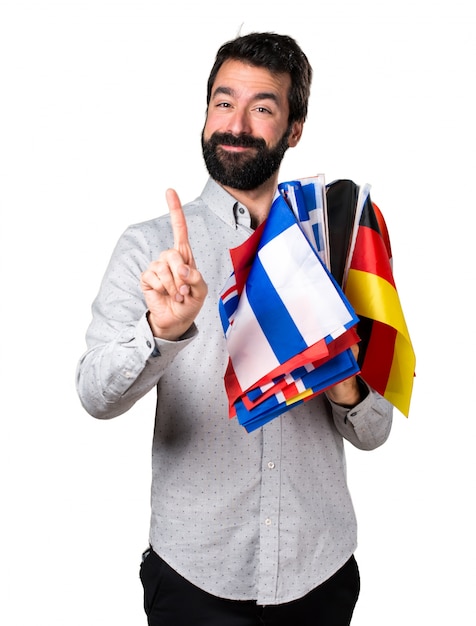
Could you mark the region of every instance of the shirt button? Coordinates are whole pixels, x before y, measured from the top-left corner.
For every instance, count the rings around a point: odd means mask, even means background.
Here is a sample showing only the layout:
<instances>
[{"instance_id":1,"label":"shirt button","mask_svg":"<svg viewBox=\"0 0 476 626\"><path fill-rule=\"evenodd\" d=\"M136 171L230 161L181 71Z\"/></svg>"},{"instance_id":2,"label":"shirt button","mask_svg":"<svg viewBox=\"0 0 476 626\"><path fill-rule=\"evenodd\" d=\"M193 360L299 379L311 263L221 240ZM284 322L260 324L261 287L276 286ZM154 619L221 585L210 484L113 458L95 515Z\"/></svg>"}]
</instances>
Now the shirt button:
<instances>
[{"instance_id":1,"label":"shirt button","mask_svg":"<svg viewBox=\"0 0 476 626\"><path fill-rule=\"evenodd\" d=\"M243 207L239 207L239 213L243 215L245 213L245 209Z\"/></svg>"},{"instance_id":2,"label":"shirt button","mask_svg":"<svg viewBox=\"0 0 476 626\"><path fill-rule=\"evenodd\" d=\"M146 344L148 348L151 348L152 345L150 341L148 340L147 339Z\"/></svg>"},{"instance_id":3,"label":"shirt button","mask_svg":"<svg viewBox=\"0 0 476 626\"><path fill-rule=\"evenodd\" d=\"M268 461L268 465L267 463L269 469L274 469L275 465L275 463L271 461L269 463Z\"/></svg>"},{"instance_id":4,"label":"shirt button","mask_svg":"<svg viewBox=\"0 0 476 626\"><path fill-rule=\"evenodd\" d=\"M265 521L265 525L268 526L269 526L273 523L272 522L270 518L267 518Z\"/></svg>"}]
</instances>

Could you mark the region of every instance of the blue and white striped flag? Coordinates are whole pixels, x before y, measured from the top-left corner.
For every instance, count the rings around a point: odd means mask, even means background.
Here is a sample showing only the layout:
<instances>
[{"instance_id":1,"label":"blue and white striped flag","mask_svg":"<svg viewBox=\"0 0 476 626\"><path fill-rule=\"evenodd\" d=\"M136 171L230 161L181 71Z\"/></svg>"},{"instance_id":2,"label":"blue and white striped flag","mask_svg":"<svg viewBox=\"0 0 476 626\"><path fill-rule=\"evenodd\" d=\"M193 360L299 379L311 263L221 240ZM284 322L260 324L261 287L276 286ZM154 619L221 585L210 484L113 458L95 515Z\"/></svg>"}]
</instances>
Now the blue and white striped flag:
<instances>
[{"instance_id":1,"label":"blue and white striped flag","mask_svg":"<svg viewBox=\"0 0 476 626\"><path fill-rule=\"evenodd\" d=\"M294 213L301 228L325 265L330 269L330 259L326 202L326 189L324 177L321 175L316 177L282 183L278 186L278 190L286 199Z\"/></svg>"}]
</instances>

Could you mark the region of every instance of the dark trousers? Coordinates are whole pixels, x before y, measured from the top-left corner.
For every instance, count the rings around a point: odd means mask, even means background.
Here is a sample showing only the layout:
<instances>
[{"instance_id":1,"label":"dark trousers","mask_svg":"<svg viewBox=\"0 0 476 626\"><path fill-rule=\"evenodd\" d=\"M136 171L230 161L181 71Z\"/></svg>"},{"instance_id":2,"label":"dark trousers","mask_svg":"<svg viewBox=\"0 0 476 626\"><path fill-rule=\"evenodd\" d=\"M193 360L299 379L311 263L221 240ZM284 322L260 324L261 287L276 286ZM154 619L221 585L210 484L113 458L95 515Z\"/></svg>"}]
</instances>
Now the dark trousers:
<instances>
[{"instance_id":1,"label":"dark trousers","mask_svg":"<svg viewBox=\"0 0 476 626\"><path fill-rule=\"evenodd\" d=\"M199 589L178 574L154 552L146 552L140 570L140 576L144 589L144 606L149 626L349 626L359 593L360 582L357 564L353 555L349 561L328 580L300 599L285 604L261 606L254 601L237 601L218 598Z\"/></svg>"}]
</instances>

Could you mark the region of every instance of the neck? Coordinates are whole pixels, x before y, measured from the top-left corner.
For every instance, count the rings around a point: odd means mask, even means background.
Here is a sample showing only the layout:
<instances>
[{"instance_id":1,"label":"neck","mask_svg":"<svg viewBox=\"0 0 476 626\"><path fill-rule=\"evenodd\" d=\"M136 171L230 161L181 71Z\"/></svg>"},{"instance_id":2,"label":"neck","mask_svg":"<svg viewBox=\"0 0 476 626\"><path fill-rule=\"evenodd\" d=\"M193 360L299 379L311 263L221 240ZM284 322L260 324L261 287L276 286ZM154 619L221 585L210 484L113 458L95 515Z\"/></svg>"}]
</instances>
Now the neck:
<instances>
[{"instance_id":1,"label":"neck","mask_svg":"<svg viewBox=\"0 0 476 626\"><path fill-rule=\"evenodd\" d=\"M276 192L278 177L278 172L258 188L251 190L240 190L229 187L223 185L224 189L249 210L252 222L252 227L257 228L267 217L273 201L274 196Z\"/></svg>"}]
</instances>

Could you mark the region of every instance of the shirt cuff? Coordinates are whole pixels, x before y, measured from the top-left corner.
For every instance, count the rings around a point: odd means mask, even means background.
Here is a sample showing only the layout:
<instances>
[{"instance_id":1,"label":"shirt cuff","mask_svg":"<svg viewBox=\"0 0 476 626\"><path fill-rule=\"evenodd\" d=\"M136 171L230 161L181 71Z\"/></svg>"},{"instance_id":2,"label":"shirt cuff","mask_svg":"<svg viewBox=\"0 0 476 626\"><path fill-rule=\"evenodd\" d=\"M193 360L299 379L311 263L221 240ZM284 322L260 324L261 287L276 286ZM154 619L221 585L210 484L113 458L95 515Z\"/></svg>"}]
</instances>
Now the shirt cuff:
<instances>
[{"instance_id":1,"label":"shirt cuff","mask_svg":"<svg viewBox=\"0 0 476 626\"><path fill-rule=\"evenodd\" d=\"M358 376L358 383L362 398L360 402L351 408L340 405L334 402L328 398L332 406L334 414L342 418L345 422L350 421L353 425L359 418L359 416L365 414L369 409L373 401L372 398L373 390Z\"/></svg>"},{"instance_id":2,"label":"shirt cuff","mask_svg":"<svg viewBox=\"0 0 476 626\"><path fill-rule=\"evenodd\" d=\"M198 333L198 329L194 323L192 325L181 337L174 341L158 338L153 336L150 326L147 320L147 313L141 321L141 326L145 321L145 326L143 327L144 337L144 343L148 350L148 358L154 358L167 355L168 353L177 352L177 348L183 349L182 348L193 340Z\"/></svg>"}]
</instances>

